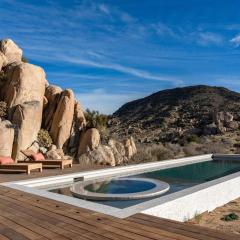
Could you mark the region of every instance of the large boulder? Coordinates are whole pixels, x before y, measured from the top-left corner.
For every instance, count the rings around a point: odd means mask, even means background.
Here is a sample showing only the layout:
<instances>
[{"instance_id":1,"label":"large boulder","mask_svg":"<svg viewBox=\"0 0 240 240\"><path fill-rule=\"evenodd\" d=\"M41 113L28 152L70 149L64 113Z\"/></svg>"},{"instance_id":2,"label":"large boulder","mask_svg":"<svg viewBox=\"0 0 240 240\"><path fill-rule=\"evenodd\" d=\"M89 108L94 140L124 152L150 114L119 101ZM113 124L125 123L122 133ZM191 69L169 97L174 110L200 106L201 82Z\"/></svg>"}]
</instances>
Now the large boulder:
<instances>
[{"instance_id":1,"label":"large boulder","mask_svg":"<svg viewBox=\"0 0 240 240\"><path fill-rule=\"evenodd\" d=\"M126 156L126 153L124 145L120 142L113 139L110 139L108 142L108 144L110 147L113 153L115 160L115 164L117 165L121 165L123 163L127 162L128 160Z\"/></svg>"},{"instance_id":2,"label":"large boulder","mask_svg":"<svg viewBox=\"0 0 240 240\"><path fill-rule=\"evenodd\" d=\"M38 101L42 107L45 89L45 73L43 69L37 66L31 64L25 63L20 64L11 66L12 67L7 68L6 73L7 77L7 81L4 87L4 99L10 108L15 106L27 102Z\"/></svg>"},{"instance_id":3,"label":"large boulder","mask_svg":"<svg viewBox=\"0 0 240 240\"><path fill-rule=\"evenodd\" d=\"M84 128L86 125L86 119L84 113L84 112L80 103L76 101L75 100L74 115L74 121L75 121L77 126L79 126L77 127L81 129Z\"/></svg>"},{"instance_id":4,"label":"large boulder","mask_svg":"<svg viewBox=\"0 0 240 240\"><path fill-rule=\"evenodd\" d=\"M58 103L57 108L54 114L52 123L50 131L50 134L53 139L54 143L57 147L58 148L63 148L67 144L70 137L71 129L73 120L74 110L74 106L75 102L74 95L72 91L72 90L67 89L62 92Z\"/></svg>"},{"instance_id":5,"label":"large boulder","mask_svg":"<svg viewBox=\"0 0 240 240\"><path fill-rule=\"evenodd\" d=\"M22 50L10 39L0 40L0 51L5 55L7 62L7 64L11 64L15 62L21 62L22 58Z\"/></svg>"},{"instance_id":6,"label":"large boulder","mask_svg":"<svg viewBox=\"0 0 240 240\"><path fill-rule=\"evenodd\" d=\"M96 149L99 145L100 141L100 136L99 131L95 128L91 128L84 132L81 137L79 145L78 154L79 156L90 151L92 151Z\"/></svg>"},{"instance_id":7,"label":"large boulder","mask_svg":"<svg viewBox=\"0 0 240 240\"><path fill-rule=\"evenodd\" d=\"M37 140L37 136L41 126L42 112L42 103L41 103L37 101L33 101L31 102L26 102L17 106L13 108L12 119L12 123L14 124L16 133L15 134L15 138L13 148L13 153L12 155L14 159L22 159L23 157L20 151L26 149L31 146L34 141Z\"/></svg>"},{"instance_id":8,"label":"large boulder","mask_svg":"<svg viewBox=\"0 0 240 240\"><path fill-rule=\"evenodd\" d=\"M79 102L75 101L74 113L74 117L72 126L71 130L70 139L68 146L69 153L73 154L71 155L76 155L78 151L79 146L80 136L82 132L86 125L86 121L83 110Z\"/></svg>"},{"instance_id":9,"label":"large boulder","mask_svg":"<svg viewBox=\"0 0 240 240\"><path fill-rule=\"evenodd\" d=\"M55 113L61 96L62 90L60 87L52 85L50 85L46 87L45 93L46 103L44 109L43 116L43 120L42 124L44 128L45 129L49 131L50 131L52 124L54 113Z\"/></svg>"},{"instance_id":10,"label":"large boulder","mask_svg":"<svg viewBox=\"0 0 240 240\"><path fill-rule=\"evenodd\" d=\"M126 153L126 156L128 159L133 158L131 157L137 153L137 150L133 137L129 137L131 138L125 140L124 144Z\"/></svg>"},{"instance_id":11,"label":"large boulder","mask_svg":"<svg viewBox=\"0 0 240 240\"><path fill-rule=\"evenodd\" d=\"M87 162L90 163L103 165L107 165L114 166L116 165L114 155L110 146L103 145L99 145L96 149L92 151L82 155L79 159L79 161L80 163L83 157L85 160L85 162L87 158L88 159Z\"/></svg>"},{"instance_id":12,"label":"large boulder","mask_svg":"<svg viewBox=\"0 0 240 240\"><path fill-rule=\"evenodd\" d=\"M14 138L14 130L13 126L10 121L4 120L6 121L1 121L0 119L0 156L2 156L11 157L12 153L12 150Z\"/></svg>"}]
</instances>

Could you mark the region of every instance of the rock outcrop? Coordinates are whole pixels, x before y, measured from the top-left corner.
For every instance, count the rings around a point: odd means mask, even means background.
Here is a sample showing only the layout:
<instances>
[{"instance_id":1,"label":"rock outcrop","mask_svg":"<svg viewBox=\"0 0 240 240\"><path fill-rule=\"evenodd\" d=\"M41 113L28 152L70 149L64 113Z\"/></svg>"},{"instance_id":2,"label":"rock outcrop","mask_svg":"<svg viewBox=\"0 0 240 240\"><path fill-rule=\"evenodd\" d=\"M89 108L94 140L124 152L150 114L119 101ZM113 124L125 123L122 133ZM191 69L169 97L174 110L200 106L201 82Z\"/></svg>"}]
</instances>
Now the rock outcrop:
<instances>
[{"instance_id":1,"label":"rock outcrop","mask_svg":"<svg viewBox=\"0 0 240 240\"><path fill-rule=\"evenodd\" d=\"M19 63L21 64L11 66L11 67L7 68L6 72L7 78L6 83L4 89L4 99L7 104L9 108L13 107L19 104L22 104L26 102L38 101L42 107L45 90L45 73L43 69L34 65L26 63Z\"/></svg>"},{"instance_id":2,"label":"rock outcrop","mask_svg":"<svg viewBox=\"0 0 240 240\"><path fill-rule=\"evenodd\" d=\"M132 140L124 145L114 140L110 140L108 145L101 144L101 139L99 131L95 128L87 129L87 122L82 108L79 102L75 99L74 94L71 89L63 90L59 86L49 85L44 71L42 68L22 61L22 50L10 39L0 41L0 101L3 102L1 110L5 119L0 121L0 156L11 156L15 159L19 160L23 158L20 150L30 149L36 152L41 151L47 158L54 159L70 158L64 154L71 154L71 156L80 158L87 157L89 162L114 166L127 162L130 157L136 152ZM39 134L44 131L46 134Z\"/></svg>"},{"instance_id":3,"label":"rock outcrop","mask_svg":"<svg viewBox=\"0 0 240 240\"><path fill-rule=\"evenodd\" d=\"M31 146L33 142L37 140L37 136L39 131L41 127L42 111L42 103L41 103L37 101L33 101L31 102L26 102L22 104L16 106L13 111L11 120L15 127L15 138L13 147L13 151L12 155L14 159L19 159L23 158L23 157L20 151L26 149Z\"/></svg>"},{"instance_id":4,"label":"rock outcrop","mask_svg":"<svg viewBox=\"0 0 240 240\"><path fill-rule=\"evenodd\" d=\"M126 139L124 145L126 153L127 158L129 158L129 159L134 155L137 153L137 149L134 141L132 137L128 138L130 139Z\"/></svg>"},{"instance_id":5,"label":"rock outcrop","mask_svg":"<svg viewBox=\"0 0 240 240\"><path fill-rule=\"evenodd\" d=\"M81 138L80 141L78 153L79 156L83 154L87 153L94 150L99 146L100 140L100 135L98 130L94 128L90 128L92 129L88 129L85 133L83 133Z\"/></svg>"},{"instance_id":6,"label":"rock outcrop","mask_svg":"<svg viewBox=\"0 0 240 240\"><path fill-rule=\"evenodd\" d=\"M133 138L129 138L124 141L124 144L116 140L112 139L109 140L107 145L101 144L100 144L96 147L91 149L88 147L86 147L86 151L81 153L78 158L79 162L83 161L92 163L96 163L104 165L114 166L123 164L128 162L137 151Z\"/></svg>"},{"instance_id":7,"label":"rock outcrop","mask_svg":"<svg viewBox=\"0 0 240 240\"><path fill-rule=\"evenodd\" d=\"M10 39L0 40L0 50L5 57L6 57L7 63L7 64L11 64L17 62L21 62L22 58L22 50Z\"/></svg>"},{"instance_id":8,"label":"rock outcrop","mask_svg":"<svg viewBox=\"0 0 240 240\"><path fill-rule=\"evenodd\" d=\"M12 155L12 150L14 138L14 128L10 121L6 120L4 121L0 120L0 156L4 156L9 157Z\"/></svg>"},{"instance_id":9,"label":"rock outcrop","mask_svg":"<svg viewBox=\"0 0 240 240\"><path fill-rule=\"evenodd\" d=\"M50 133L57 147L58 148L62 148L67 145L70 136L73 119L74 111L74 106L75 102L74 95L72 91L67 89L61 93L60 99L58 103L57 108L55 112L53 117L53 121L50 129Z\"/></svg>"},{"instance_id":10,"label":"rock outcrop","mask_svg":"<svg viewBox=\"0 0 240 240\"><path fill-rule=\"evenodd\" d=\"M0 71L1 71L3 67L7 65L7 60L4 54L0 52Z\"/></svg>"}]
</instances>

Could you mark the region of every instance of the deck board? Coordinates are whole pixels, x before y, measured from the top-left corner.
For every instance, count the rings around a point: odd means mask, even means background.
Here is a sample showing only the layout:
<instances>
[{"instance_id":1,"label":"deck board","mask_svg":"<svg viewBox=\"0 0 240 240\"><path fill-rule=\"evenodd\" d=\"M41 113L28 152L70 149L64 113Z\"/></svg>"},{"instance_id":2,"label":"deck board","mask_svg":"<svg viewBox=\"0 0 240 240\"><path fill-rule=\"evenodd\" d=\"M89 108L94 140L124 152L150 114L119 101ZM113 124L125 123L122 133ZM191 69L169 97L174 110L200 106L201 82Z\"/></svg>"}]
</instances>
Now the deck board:
<instances>
[{"instance_id":1,"label":"deck board","mask_svg":"<svg viewBox=\"0 0 240 240\"><path fill-rule=\"evenodd\" d=\"M26 240L24 239L37 240L53 239L62 240L138 240L229 240L240 240L240 236L238 235L224 233L214 230L160 218L143 214L137 214L125 219L121 219L74 206L64 203L12 189L6 187L0 186L0 240ZM40 176L37 172L35 177ZM47 174L51 174L52 170Z\"/></svg>"}]
</instances>

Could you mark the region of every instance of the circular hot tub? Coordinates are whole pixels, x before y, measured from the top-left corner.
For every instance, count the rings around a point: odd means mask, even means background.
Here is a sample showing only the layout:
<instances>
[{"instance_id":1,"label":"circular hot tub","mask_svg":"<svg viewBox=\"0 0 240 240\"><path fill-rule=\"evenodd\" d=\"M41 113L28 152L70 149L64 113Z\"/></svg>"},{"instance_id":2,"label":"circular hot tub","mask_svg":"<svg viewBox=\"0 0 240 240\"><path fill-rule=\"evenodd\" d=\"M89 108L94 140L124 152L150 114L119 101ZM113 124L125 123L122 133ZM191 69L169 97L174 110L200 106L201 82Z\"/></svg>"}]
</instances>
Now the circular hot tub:
<instances>
[{"instance_id":1,"label":"circular hot tub","mask_svg":"<svg viewBox=\"0 0 240 240\"><path fill-rule=\"evenodd\" d=\"M113 179L104 181L82 181L74 183L70 190L74 196L79 198L93 200L125 200L140 199L154 197L161 195L169 190L170 187L168 183L157 180L145 178L121 178L117 179Z\"/></svg>"}]
</instances>

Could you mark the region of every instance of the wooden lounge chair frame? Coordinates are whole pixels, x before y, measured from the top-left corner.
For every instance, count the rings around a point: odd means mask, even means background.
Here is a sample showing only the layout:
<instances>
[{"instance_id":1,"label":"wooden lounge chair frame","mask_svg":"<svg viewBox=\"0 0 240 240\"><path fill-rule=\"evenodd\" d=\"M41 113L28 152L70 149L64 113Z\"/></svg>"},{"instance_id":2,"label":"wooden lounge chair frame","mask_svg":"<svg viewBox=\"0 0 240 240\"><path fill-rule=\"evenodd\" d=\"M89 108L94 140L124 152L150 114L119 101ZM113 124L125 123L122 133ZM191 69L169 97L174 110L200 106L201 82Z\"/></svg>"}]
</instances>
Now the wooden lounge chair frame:
<instances>
[{"instance_id":1,"label":"wooden lounge chair frame","mask_svg":"<svg viewBox=\"0 0 240 240\"><path fill-rule=\"evenodd\" d=\"M14 171L21 171L25 172L29 175L30 174L32 170L39 170L37 171L42 172L42 164L40 163L13 163L9 164L1 164L0 167L0 171L3 170L7 170L3 172Z\"/></svg>"},{"instance_id":2,"label":"wooden lounge chair frame","mask_svg":"<svg viewBox=\"0 0 240 240\"><path fill-rule=\"evenodd\" d=\"M31 150L22 150L21 152L26 156L27 160L19 161L17 162L24 163L40 163L44 166L43 167L53 167L57 166L58 167L62 170L67 166L71 168L73 164L73 160L69 159L55 159L57 160L48 159L35 161L32 159L31 158L31 154L36 153Z\"/></svg>"}]
</instances>

